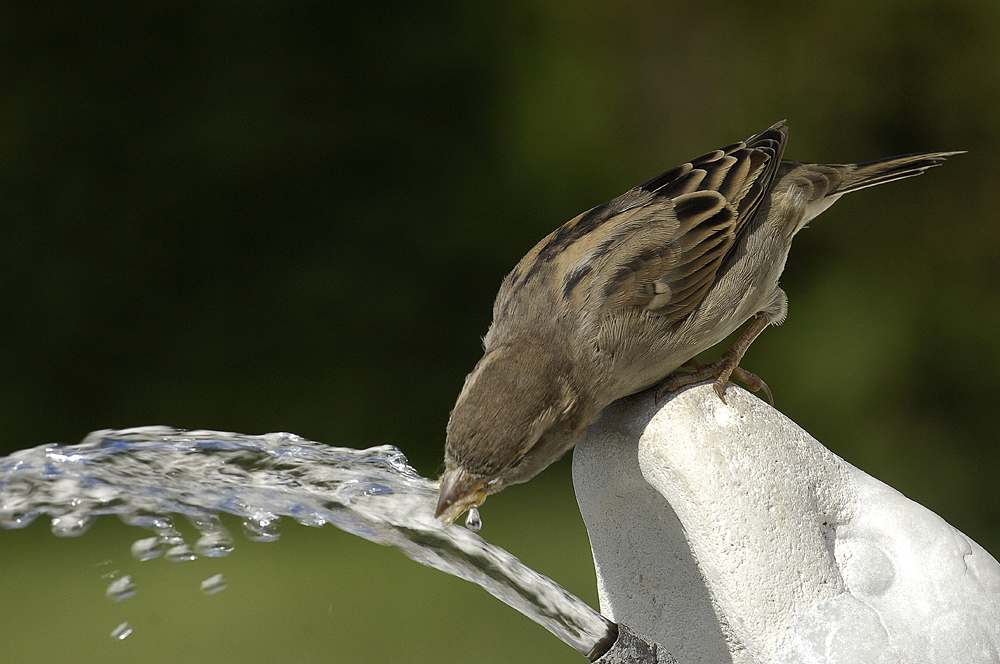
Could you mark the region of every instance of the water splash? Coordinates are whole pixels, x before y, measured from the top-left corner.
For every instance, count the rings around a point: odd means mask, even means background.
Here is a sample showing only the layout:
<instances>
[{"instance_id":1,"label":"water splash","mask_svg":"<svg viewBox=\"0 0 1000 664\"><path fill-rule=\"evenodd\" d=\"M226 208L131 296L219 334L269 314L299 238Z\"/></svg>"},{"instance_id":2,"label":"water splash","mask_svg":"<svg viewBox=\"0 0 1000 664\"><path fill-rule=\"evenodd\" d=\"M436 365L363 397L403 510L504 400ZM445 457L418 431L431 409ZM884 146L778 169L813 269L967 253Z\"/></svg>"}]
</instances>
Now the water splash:
<instances>
[{"instance_id":1,"label":"water splash","mask_svg":"<svg viewBox=\"0 0 1000 664\"><path fill-rule=\"evenodd\" d=\"M184 543L165 550L164 559L170 562L189 562L197 559L197 555L188 544Z\"/></svg>"},{"instance_id":2,"label":"water splash","mask_svg":"<svg viewBox=\"0 0 1000 664\"><path fill-rule=\"evenodd\" d=\"M134 558L140 561L148 561L160 557L164 553L166 548L164 542L158 537L151 537L138 540L133 543L131 547L131 552Z\"/></svg>"},{"instance_id":3,"label":"water splash","mask_svg":"<svg viewBox=\"0 0 1000 664\"><path fill-rule=\"evenodd\" d=\"M616 627L578 598L464 527L444 524L433 516L437 495L436 484L416 474L399 450L388 445L362 450L329 447L284 432L254 436L208 431L180 431L163 426L94 432L80 444L40 446L0 458L0 528L23 528L42 515L50 516L54 535L81 536L100 515L118 515L124 522L150 530L154 535L134 542L131 555L142 561L162 556L174 561L229 554L233 539L218 519L219 512L241 517L246 536L256 541L277 540L279 518L285 515L311 527L330 524L371 541L397 547L411 559L472 582L535 621L585 656ZM201 536L192 550L175 526L171 514L184 515ZM132 629L125 623L116 630L123 639Z\"/></svg>"},{"instance_id":4,"label":"water splash","mask_svg":"<svg viewBox=\"0 0 1000 664\"><path fill-rule=\"evenodd\" d=\"M223 590L228 586L222 574L216 574L201 582L200 586L201 592L207 595L213 595Z\"/></svg>"},{"instance_id":5,"label":"water splash","mask_svg":"<svg viewBox=\"0 0 1000 664\"><path fill-rule=\"evenodd\" d=\"M133 633L133 629L128 621L126 621L117 626L110 634L111 638L119 641L123 640Z\"/></svg>"},{"instance_id":6,"label":"water splash","mask_svg":"<svg viewBox=\"0 0 1000 664\"><path fill-rule=\"evenodd\" d=\"M111 582L106 590L106 596L114 601L119 602L130 598L136 594L137 588L130 575L125 575L115 579Z\"/></svg>"}]
</instances>

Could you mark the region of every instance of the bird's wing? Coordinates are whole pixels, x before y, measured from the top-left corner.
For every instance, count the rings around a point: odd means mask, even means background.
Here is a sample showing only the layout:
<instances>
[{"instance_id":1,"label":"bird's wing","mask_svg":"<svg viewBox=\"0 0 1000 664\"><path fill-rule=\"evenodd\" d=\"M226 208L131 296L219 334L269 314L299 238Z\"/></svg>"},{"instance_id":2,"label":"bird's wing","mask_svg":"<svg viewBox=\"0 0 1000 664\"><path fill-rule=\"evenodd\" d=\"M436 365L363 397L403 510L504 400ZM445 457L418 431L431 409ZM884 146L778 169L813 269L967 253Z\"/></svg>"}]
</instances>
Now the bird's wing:
<instances>
[{"instance_id":1,"label":"bird's wing","mask_svg":"<svg viewBox=\"0 0 1000 664\"><path fill-rule=\"evenodd\" d=\"M673 320L682 320L702 301L724 258L771 189L788 133L782 122L748 139L709 153L658 176L610 202L578 217L546 239L563 234L564 258L572 260L572 266L564 270L563 295L582 299L583 307L605 313L635 306ZM536 259L540 260L545 251L543 246Z\"/></svg>"}]
</instances>

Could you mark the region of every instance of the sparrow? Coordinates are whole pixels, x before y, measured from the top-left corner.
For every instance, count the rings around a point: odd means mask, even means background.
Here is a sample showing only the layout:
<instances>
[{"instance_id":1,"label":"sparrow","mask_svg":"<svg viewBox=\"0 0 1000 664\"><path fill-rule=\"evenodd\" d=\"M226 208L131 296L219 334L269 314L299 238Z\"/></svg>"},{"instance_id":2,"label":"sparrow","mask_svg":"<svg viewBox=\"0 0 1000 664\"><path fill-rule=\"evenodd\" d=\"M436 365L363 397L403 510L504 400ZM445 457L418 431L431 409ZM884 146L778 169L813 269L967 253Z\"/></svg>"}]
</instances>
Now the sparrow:
<instances>
[{"instance_id":1,"label":"sparrow","mask_svg":"<svg viewBox=\"0 0 1000 664\"><path fill-rule=\"evenodd\" d=\"M570 449L613 401L660 384L659 394L715 376L714 388L720 399L731 376L744 382L753 391L771 392L760 378L738 366L749 345L769 325L782 323L787 311L787 297L778 284L794 235L845 193L920 174L958 152L931 152L885 158L856 164L829 165L782 160L788 128L780 122L746 140L715 150L670 170L574 218L541 240L504 279L493 308L493 321L483 341L485 353L465 381L447 425L444 470L435 514L448 523L508 485L527 482ZM752 317L752 322L717 362L704 366L693 357L723 341Z\"/></svg>"}]
</instances>

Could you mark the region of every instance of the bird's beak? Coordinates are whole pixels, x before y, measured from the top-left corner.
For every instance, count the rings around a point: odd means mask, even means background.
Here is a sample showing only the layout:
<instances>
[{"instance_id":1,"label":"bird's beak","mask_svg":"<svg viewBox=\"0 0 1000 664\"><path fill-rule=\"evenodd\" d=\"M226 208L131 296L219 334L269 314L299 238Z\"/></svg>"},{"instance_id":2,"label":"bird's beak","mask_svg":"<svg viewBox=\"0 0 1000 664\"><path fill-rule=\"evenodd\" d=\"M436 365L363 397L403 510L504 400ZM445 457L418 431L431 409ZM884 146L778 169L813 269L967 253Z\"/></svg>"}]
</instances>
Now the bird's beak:
<instances>
[{"instance_id":1,"label":"bird's beak","mask_svg":"<svg viewBox=\"0 0 1000 664\"><path fill-rule=\"evenodd\" d=\"M435 512L435 516L450 524L459 516L470 508L477 507L485 500L488 493L487 483L480 479L475 479L463 470L458 468L446 470L440 481L440 487L439 498Z\"/></svg>"}]
</instances>

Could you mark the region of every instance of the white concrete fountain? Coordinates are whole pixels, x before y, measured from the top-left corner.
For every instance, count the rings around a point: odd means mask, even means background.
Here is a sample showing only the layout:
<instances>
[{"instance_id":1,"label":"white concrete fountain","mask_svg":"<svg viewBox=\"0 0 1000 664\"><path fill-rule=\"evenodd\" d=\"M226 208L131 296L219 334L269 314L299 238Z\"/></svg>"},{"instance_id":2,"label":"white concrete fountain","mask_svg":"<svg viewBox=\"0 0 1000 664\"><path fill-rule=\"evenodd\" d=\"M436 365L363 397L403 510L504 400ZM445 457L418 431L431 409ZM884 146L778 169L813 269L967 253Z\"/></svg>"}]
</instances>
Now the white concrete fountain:
<instances>
[{"instance_id":1,"label":"white concrete fountain","mask_svg":"<svg viewBox=\"0 0 1000 664\"><path fill-rule=\"evenodd\" d=\"M602 613L659 645L683 664L731 662L735 664L949 662L972 664L1000 662L1000 562L940 517L839 458L778 411L743 390L729 385L724 405L708 385L698 385L656 402L649 391L612 404L575 449L573 469L577 498L589 532L596 567Z\"/></svg>"}]
</instances>

